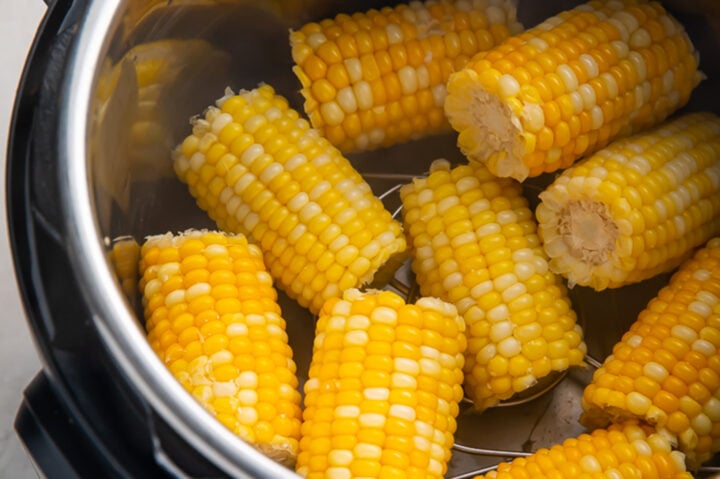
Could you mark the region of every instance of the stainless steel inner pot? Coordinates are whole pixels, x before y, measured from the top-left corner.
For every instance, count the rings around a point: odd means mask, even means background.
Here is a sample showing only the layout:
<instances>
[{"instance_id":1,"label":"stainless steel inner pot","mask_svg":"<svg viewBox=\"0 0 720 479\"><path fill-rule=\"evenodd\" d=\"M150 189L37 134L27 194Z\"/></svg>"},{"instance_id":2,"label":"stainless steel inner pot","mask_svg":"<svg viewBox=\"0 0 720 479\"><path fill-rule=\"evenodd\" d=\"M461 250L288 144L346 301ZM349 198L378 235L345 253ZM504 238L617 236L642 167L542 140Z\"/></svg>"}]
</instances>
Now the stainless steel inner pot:
<instances>
[{"instance_id":1,"label":"stainless steel inner pot","mask_svg":"<svg viewBox=\"0 0 720 479\"><path fill-rule=\"evenodd\" d=\"M125 297L106 257L114 238L130 236L141 243L143 236L195 227L214 227L173 174L169 152L190 130L188 119L222 95L225 88L252 88L263 82L271 84L301 112L300 85L292 73L287 31L308 21L384 5L376 1L268 0L262 1L194 0L176 1L106 0L90 2L81 22L60 96L58 161L61 167L61 202L68 215L68 244L74 265L98 314L92 318L108 350L128 379L166 421L195 448L229 475L244 477L297 477L255 451L214 420L182 389L147 344L135 297ZM580 393L593 372L592 360L601 361L647 302L669 278L667 274L639 284L600 294L577 286L570 294L585 329L591 365L552 378L517 400L477 415L468 404L462 406L448 478L468 477L503 460L524 454L584 432L578 422ZM432 160L442 157L461 163L453 133L350 157L391 211L396 211L400 202L394 187L426 171ZM720 114L715 90L720 73L712 57L720 44L720 3L700 0L666 2L686 26L701 55L700 67L709 77L695 92L686 110L710 109ZM313 317L281 294L281 301L301 378L306 376L312 343ZM520 1L518 18L527 28L578 2L568 1L538 2ZM552 178L548 175L530 181L525 191L534 206L537 192ZM151 62L160 71L151 82L138 82L138 73ZM406 268L399 270L395 287L402 291L413 285Z\"/></svg>"}]
</instances>

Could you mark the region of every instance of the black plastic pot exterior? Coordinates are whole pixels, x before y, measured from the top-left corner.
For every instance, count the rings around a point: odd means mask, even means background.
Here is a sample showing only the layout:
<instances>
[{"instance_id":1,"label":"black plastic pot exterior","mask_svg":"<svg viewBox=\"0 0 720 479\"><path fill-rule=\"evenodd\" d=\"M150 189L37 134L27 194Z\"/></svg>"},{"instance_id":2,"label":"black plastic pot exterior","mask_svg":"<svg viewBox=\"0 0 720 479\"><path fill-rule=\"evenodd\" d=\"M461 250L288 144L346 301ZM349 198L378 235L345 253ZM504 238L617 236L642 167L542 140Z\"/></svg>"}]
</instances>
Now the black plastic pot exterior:
<instances>
[{"instance_id":1,"label":"black plastic pot exterior","mask_svg":"<svg viewBox=\"0 0 720 479\"><path fill-rule=\"evenodd\" d=\"M49 477L162 477L173 469L172 460L165 458L162 444L153 444L153 439L167 435L168 426L159 418L131 385L104 348L92 321L93 311L70 260L66 222L70 213L62 210L57 153L60 97L67 76L68 60L88 5L84 1L66 2L59 1L49 7L30 52L16 101L9 138L7 172L7 208L9 231L17 279L28 319L44 368L28 387L16 421L16 428L39 469ZM190 464L189 473L206 477L221 476L220 472L184 442L174 437L176 454Z\"/></svg>"}]
</instances>

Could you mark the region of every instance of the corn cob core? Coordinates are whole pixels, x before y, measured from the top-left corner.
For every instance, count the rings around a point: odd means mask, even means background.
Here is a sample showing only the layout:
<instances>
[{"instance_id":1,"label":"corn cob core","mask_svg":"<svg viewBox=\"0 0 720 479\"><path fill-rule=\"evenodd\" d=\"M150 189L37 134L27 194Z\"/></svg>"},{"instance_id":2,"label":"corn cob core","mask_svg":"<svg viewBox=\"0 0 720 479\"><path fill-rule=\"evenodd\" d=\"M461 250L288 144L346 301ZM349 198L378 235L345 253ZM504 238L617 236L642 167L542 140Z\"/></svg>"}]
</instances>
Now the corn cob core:
<instances>
[{"instance_id":1,"label":"corn cob core","mask_svg":"<svg viewBox=\"0 0 720 479\"><path fill-rule=\"evenodd\" d=\"M611 426L607 429L600 429L564 441L549 448L542 448L529 457L515 459L510 463L504 462L499 464L497 469L473 479L553 478L558 479L594 478L601 479L653 478L672 479L691 479L692 475L686 470L682 453L672 450L672 443L666 436L636 422L630 421L623 424Z\"/></svg>"},{"instance_id":2,"label":"corn cob core","mask_svg":"<svg viewBox=\"0 0 720 479\"><path fill-rule=\"evenodd\" d=\"M334 478L369 477L389 479L424 478L442 478L447 469L462 392L463 352L465 348L464 324L455 307L434 298L422 298L410 305L394 292L371 290L365 293L352 289L345 292L342 298L332 298L325 303L318 319L308 380L305 384L305 404L297 472L307 478Z\"/></svg>"},{"instance_id":3,"label":"corn cob core","mask_svg":"<svg viewBox=\"0 0 720 479\"><path fill-rule=\"evenodd\" d=\"M720 450L720 308L720 238L714 238L692 258L684 263L668 284L650 302L598 370L583 394L583 424L594 427L601 427L611 421L621 421L630 417L639 418L678 437L679 447L686 455L691 468L695 468Z\"/></svg>"},{"instance_id":4,"label":"corn cob core","mask_svg":"<svg viewBox=\"0 0 720 479\"><path fill-rule=\"evenodd\" d=\"M294 463L298 448L301 418L300 399L296 370L272 280L265 268L260 250L247 242L246 237L206 231L188 231L178 235L167 234L149 237L142 246L140 266L142 277L140 282L149 343L180 383L210 412L221 422L240 437L268 456L288 466Z\"/></svg>"},{"instance_id":5,"label":"corn cob core","mask_svg":"<svg viewBox=\"0 0 720 479\"><path fill-rule=\"evenodd\" d=\"M443 111L447 79L451 73L463 67L474 54L498 44L511 34L522 30L515 17L515 0L430 0L425 2L412 2L351 15L341 14L334 18L308 24L290 34L293 60L297 63L293 70L301 82L306 111L313 126L343 151L361 151L403 142L450 129Z\"/></svg>"},{"instance_id":6,"label":"corn cob core","mask_svg":"<svg viewBox=\"0 0 720 479\"><path fill-rule=\"evenodd\" d=\"M657 3L611 0L606 2L593 1L552 17L532 29L508 39L501 45L474 57L466 67L449 78L445 110L452 126L459 134L457 143L470 160L484 162L496 175L520 180L570 166L575 160L608 144L615 138L645 129L659 123L687 101L692 90L701 80L696 53L682 26Z\"/></svg>"},{"instance_id":7,"label":"corn cob core","mask_svg":"<svg viewBox=\"0 0 720 479\"><path fill-rule=\"evenodd\" d=\"M484 409L530 387L553 371L560 371L582 363L586 348L565 288L558 276L549 271L546 257L536 233L536 226L520 184L513 180L496 178L481 164L458 166L452 169L447 161L438 160L433 163L428 177L416 179L400 189L405 226L412 249L412 267L422 295L438 297L455 305L467 324L468 344L465 367L465 389L477 408Z\"/></svg>"},{"instance_id":8,"label":"corn cob core","mask_svg":"<svg viewBox=\"0 0 720 479\"><path fill-rule=\"evenodd\" d=\"M710 113L691 113L666 123L652 131L618 141L565 171L540 195L541 202L536 210L540 234L553 271L566 277L571 285L578 284L602 290L640 281L671 270L687 257L691 249L703 244L712 236L720 233L720 118Z\"/></svg>"},{"instance_id":9,"label":"corn cob core","mask_svg":"<svg viewBox=\"0 0 720 479\"><path fill-rule=\"evenodd\" d=\"M238 95L228 94L217 102L218 107L210 107L203 118L194 120L193 133L174 151L174 164L178 177L188 185L199 206L225 231L245 234L262 249L266 264L278 287L316 314L327 298L341 296L343 290L369 283L382 266L395 261L406 250L406 241L399 222L394 220L367 183L346 158L293 110L288 108L287 99L275 94L271 86L264 85L252 91L243 91Z\"/></svg>"}]
</instances>

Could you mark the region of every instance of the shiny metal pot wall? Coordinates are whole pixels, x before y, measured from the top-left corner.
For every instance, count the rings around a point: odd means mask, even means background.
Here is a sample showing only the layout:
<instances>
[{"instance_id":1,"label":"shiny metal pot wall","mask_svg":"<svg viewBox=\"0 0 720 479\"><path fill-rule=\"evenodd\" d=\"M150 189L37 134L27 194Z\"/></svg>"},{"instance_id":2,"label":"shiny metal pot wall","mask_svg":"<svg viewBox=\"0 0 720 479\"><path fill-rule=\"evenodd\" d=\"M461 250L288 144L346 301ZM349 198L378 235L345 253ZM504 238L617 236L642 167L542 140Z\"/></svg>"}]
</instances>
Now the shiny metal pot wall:
<instances>
[{"instance_id":1,"label":"shiny metal pot wall","mask_svg":"<svg viewBox=\"0 0 720 479\"><path fill-rule=\"evenodd\" d=\"M70 53L68 73L58 97L58 151L61 207L66 213L67 242L72 264L96 313L92 318L106 347L128 380L177 433L226 473L236 476L281 478L295 475L256 452L215 421L182 389L150 349L133 303L138 299L123 295L106 256L113 238L130 235L140 242L145 235L194 227L214 227L172 172L169 152L189 131L188 119L223 94L224 88L252 88L261 82L270 83L300 110L299 84L293 74L287 32L306 22L342 12L365 10L381 2L265 1L136 1L108 0L89 3L80 21ZM468 406L462 409L449 476L461 477L510 457L549 445L582 431L578 423L580 394L592 371L576 370L542 387L537 398L524 397L521 405L508 404L477 415ZM577 287L571 292L586 330L591 356L600 361L667 276L640 284L600 295ZM358 169L366 175L377 194L391 190L394 185L424 171L433 159L440 157L461 161L452 134L351 157ZM712 58L718 45L717 4L710 2L671 2L670 6L686 14L691 36L701 52L701 67L711 79L720 77ZM301 376L306 374L312 342L313 317L284 297L282 305ZM527 27L577 2L527 2L520 4L520 21ZM699 88L688 109L708 108L719 111L712 79ZM548 179L537 179L527 188L531 196ZM384 198L390 209L397 209L399 199L391 194Z\"/></svg>"}]
</instances>

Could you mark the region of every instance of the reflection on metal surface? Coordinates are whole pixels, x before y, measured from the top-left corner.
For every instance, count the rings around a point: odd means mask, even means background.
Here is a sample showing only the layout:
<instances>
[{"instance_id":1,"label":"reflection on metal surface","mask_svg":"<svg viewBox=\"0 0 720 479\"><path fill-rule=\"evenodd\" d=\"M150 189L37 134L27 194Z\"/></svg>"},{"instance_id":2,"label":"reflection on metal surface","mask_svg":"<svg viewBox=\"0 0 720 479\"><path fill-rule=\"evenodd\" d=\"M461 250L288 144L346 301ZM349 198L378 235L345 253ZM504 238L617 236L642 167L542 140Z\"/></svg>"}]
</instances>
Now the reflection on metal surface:
<instances>
[{"instance_id":1,"label":"reflection on metal surface","mask_svg":"<svg viewBox=\"0 0 720 479\"><path fill-rule=\"evenodd\" d=\"M341 11L350 12L396 2L301 0L286 1L210 0L117 0L119 22L92 40L108 44L94 63L77 64L76 75L91 71L95 78L94 98L89 99L88 111L73 111L76 116L87 117L87 127L70 140L90 146L86 157L70 159L74 164L87 162L87 174L73 176L76 183L87 182L89 190L71 212L82 225L71 247L84 252L98 238L124 237L141 242L145 235L214 226L194 202L183 185L173 177L169 157L170 149L189 132L188 119L221 95L227 85L234 89L253 88L263 81L273 85L297 109L301 108L300 86L293 74L287 30ZM591 369L575 368L550 380L523 400L477 414L467 402L461 406L455 447L447 478L464 479L493 470L499 459L526 454L585 432L578 422L582 390L591 378ZM97 282L105 273L102 258L83 264L89 291L105 304L98 326L122 368L144 394L151 405L197 448L227 470L257 470L265 464L256 455L244 453L231 439L218 445L216 429L190 405L192 398L178 394L152 361L145 344L132 342L137 339L136 317L117 299L123 292L133 299L124 285L117 291L112 281ZM666 275L642 283L600 293L576 286L569 293L583 327L590 354L586 362L595 369L645 305L667 281ZM447 135L349 157L390 211L401 214L397 188L428 169L433 160L443 157L454 163L466 161L456 147L456 136ZM313 342L314 317L282 294L279 298L302 383L307 374ZM719 64L702 61L718 48L717 29L709 29L703 18L691 17L692 34L701 51L701 64L710 78L697 89L698 99L690 108L720 106L715 73L720 73ZM578 1L541 2L520 0L519 19L528 26ZM414 300L419 292L406 261L387 286ZM551 174L528 181L526 191L531 208L537 204L537 194L552 178ZM97 11L114 2L89 2ZM77 214L86 211L88 202L93 204L92 218ZM702 472L720 478L717 468L704 468ZM114 273L128 272L118 263ZM113 243L102 246L106 254ZM687 2L671 1L680 7ZM485 456L478 451L494 451ZM109 267L115 261L107 256Z\"/></svg>"}]
</instances>

